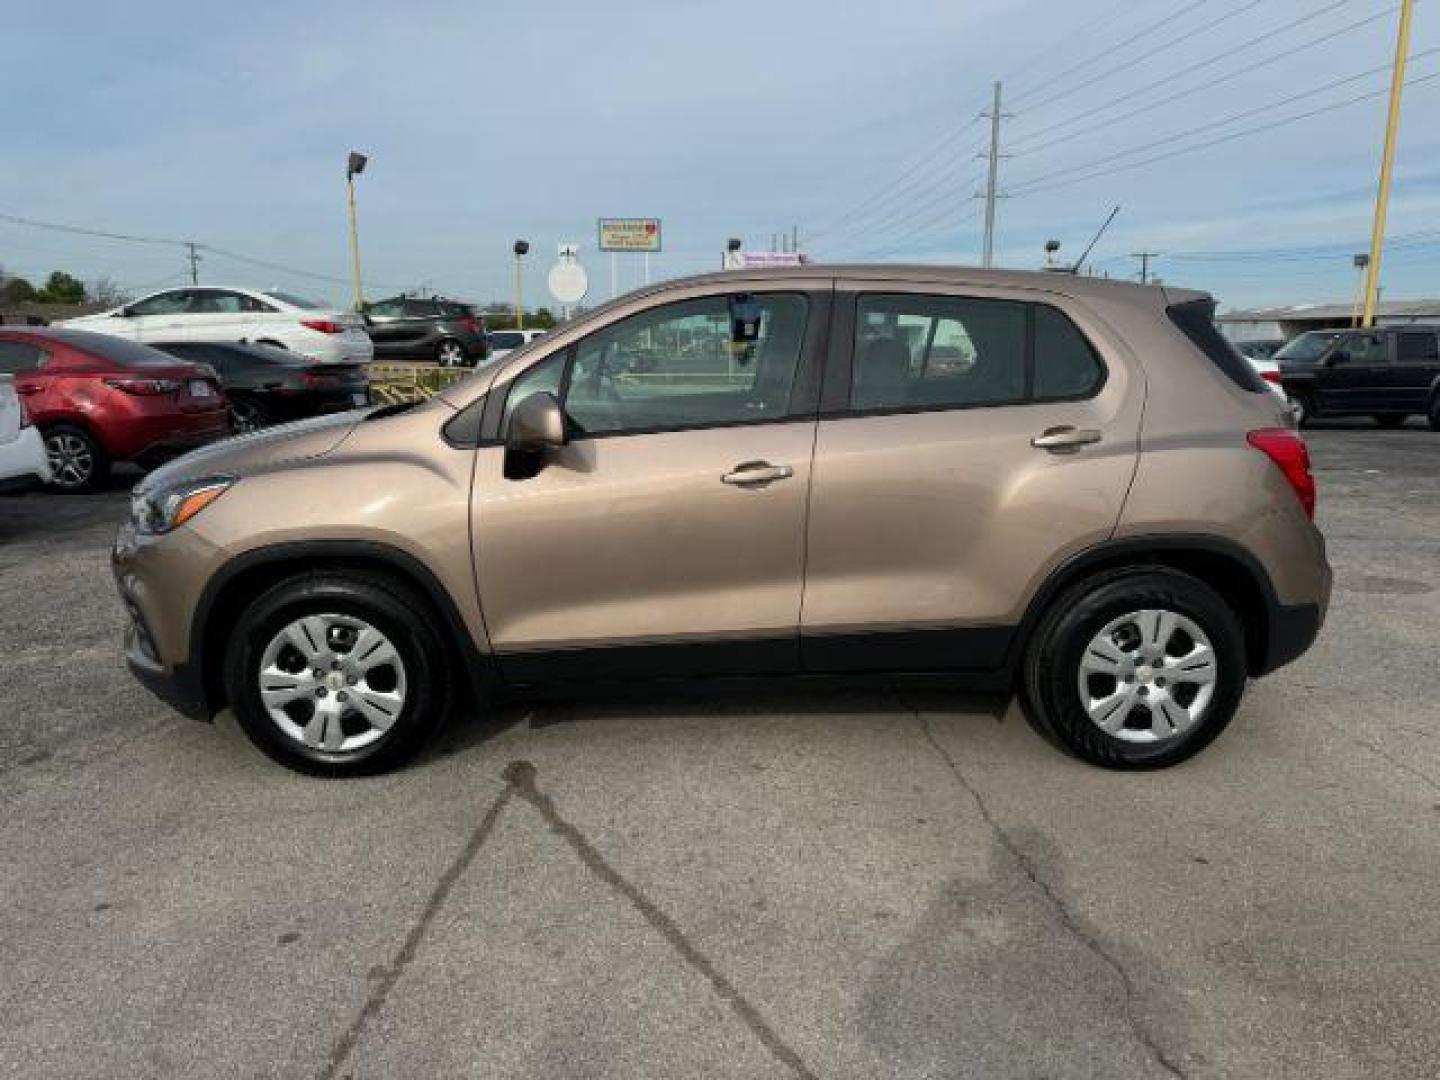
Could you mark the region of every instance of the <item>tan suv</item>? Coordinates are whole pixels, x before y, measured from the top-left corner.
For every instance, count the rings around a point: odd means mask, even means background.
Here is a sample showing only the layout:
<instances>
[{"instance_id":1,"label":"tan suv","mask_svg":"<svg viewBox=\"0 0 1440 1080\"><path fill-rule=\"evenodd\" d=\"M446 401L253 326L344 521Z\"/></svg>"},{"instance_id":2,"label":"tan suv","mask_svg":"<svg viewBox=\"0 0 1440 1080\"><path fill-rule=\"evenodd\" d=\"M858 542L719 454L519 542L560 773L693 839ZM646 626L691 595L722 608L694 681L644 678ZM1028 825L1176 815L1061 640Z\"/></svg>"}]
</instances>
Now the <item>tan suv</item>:
<instances>
[{"instance_id":1,"label":"tan suv","mask_svg":"<svg viewBox=\"0 0 1440 1080\"><path fill-rule=\"evenodd\" d=\"M1213 300L1199 293L1060 275L931 268L837 266L728 273L675 281L628 295L563 327L426 403L323 418L228 441L157 470L139 488L114 552L115 577L131 618L127 654L135 674L182 710L207 718L227 704L263 751L295 768L332 775L380 770L408 759L435 730L458 694L473 708L510 696L680 677L945 674L973 688L1018 692L1036 728L1081 758L1110 767L1158 767L1182 760L1213 740L1234 713L1246 681L1294 659L1315 639L1331 588L1305 448L1279 402L1213 328Z\"/></svg>"}]
</instances>

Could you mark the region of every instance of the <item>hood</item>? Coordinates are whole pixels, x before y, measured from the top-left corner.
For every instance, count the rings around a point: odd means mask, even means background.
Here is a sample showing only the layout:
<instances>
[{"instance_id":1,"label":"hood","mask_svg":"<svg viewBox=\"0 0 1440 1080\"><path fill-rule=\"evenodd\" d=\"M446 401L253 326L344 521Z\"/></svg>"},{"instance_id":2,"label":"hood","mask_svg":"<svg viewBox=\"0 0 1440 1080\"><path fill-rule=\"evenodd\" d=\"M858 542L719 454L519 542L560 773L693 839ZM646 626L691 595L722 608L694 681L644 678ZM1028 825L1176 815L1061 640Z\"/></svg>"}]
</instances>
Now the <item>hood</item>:
<instances>
[{"instance_id":1,"label":"hood","mask_svg":"<svg viewBox=\"0 0 1440 1080\"><path fill-rule=\"evenodd\" d=\"M222 440L185 454L146 476L136 490L146 492L181 481L216 475L242 476L267 470L286 463L320 457L332 451L342 443L371 410L362 409L328 415L269 428L253 433Z\"/></svg>"}]
</instances>

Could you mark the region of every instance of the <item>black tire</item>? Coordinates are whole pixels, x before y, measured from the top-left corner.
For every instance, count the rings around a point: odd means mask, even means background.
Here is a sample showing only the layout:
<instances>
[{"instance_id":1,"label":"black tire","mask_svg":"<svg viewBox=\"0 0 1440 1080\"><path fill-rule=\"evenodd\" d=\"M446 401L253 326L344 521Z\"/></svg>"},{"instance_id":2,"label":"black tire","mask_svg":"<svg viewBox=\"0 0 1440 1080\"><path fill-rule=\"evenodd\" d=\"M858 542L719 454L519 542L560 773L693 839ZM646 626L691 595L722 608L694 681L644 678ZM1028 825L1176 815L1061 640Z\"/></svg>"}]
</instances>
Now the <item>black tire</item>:
<instances>
[{"instance_id":1,"label":"black tire","mask_svg":"<svg viewBox=\"0 0 1440 1080\"><path fill-rule=\"evenodd\" d=\"M1391 430L1403 427L1408 419L1408 416L1401 414L1378 414L1373 416L1373 420L1381 429Z\"/></svg>"},{"instance_id":2,"label":"black tire","mask_svg":"<svg viewBox=\"0 0 1440 1080\"><path fill-rule=\"evenodd\" d=\"M373 774L397 768L413 758L443 724L452 696L446 649L428 614L430 606L410 588L388 577L359 571L305 573L284 581L265 592L242 613L227 644L223 672L227 695L240 725L255 745L277 762L304 773L331 778ZM310 746L282 730L260 698L259 670L265 648L285 626L307 615L345 615L366 622L390 639L403 666L407 688L404 703L390 727L371 743L359 749L333 751Z\"/></svg>"},{"instance_id":3,"label":"black tire","mask_svg":"<svg viewBox=\"0 0 1440 1080\"><path fill-rule=\"evenodd\" d=\"M86 430L75 425L58 424L44 428L43 435L52 470L51 486L61 491L76 493L91 491L100 486L110 475L111 461L96 439Z\"/></svg>"},{"instance_id":4,"label":"black tire","mask_svg":"<svg viewBox=\"0 0 1440 1080\"><path fill-rule=\"evenodd\" d=\"M258 430L270 424L272 419L264 406L253 398L243 395L232 395L230 409L233 430L237 435Z\"/></svg>"},{"instance_id":5,"label":"black tire","mask_svg":"<svg viewBox=\"0 0 1440 1080\"><path fill-rule=\"evenodd\" d=\"M1237 616L1213 589L1187 574L1161 567L1137 567L1105 572L1071 587L1050 605L1030 641L1022 672L1021 698L1027 717L1036 730L1069 753L1090 763L1113 769L1155 769L1177 764L1202 750L1227 726L1240 702L1247 676L1244 630ZM1111 621L1143 608L1173 611L1194 622L1212 642L1217 670L1212 696L1199 720L1187 731L1155 743L1132 742L1101 730L1085 710L1078 685L1082 659L1093 638Z\"/></svg>"},{"instance_id":6,"label":"black tire","mask_svg":"<svg viewBox=\"0 0 1440 1080\"><path fill-rule=\"evenodd\" d=\"M1295 392L1288 395L1291 405L1291 410L1298 428L1305 427L1316 418L1316 414L1313 399L1307 392Z\"/></svg>"},{"instance_id":7,"label":"black tire","mask_svg":"<svg viewBox=\"0 0 1440 1080\"><path fill-rule=\"evenodd\" d=\"M1431 400L1426 416L1427 421L1429 428L1433 431L1440 431L1440 395L1437 396Z\"/></svg>"}]
</instances>

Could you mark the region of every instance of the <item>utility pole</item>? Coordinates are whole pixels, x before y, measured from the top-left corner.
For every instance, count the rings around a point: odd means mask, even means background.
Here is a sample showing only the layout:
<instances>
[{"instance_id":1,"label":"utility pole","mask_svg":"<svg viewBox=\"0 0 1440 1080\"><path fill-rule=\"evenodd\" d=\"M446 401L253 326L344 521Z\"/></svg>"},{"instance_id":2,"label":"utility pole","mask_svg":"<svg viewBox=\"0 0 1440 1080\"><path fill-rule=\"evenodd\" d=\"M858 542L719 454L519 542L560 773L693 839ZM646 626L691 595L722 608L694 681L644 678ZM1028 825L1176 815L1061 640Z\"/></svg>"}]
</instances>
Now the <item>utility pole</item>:
<instances>
[{"instance_id":1,"label":"utility pole","mask_svg":"<svg viewBox=\"0 0 1440 1080\"><path fill-rule=\"evenodd\" d=\"M1410 0L1403 0L1399 23L1387 122L1372 233L1362 325L1367 328L1374 325L1379 290L1381 261L1393 167L1400 117L1402 96L1414 3Z\"/></svg>"},{"instance_id":2,"label":"utility pole","mask_svg":"<svg viewBox=\"0 0 1440 1080\"><path fill-rule=\"evenodd\" d=\"M185 242L188 249L188 259L190 267L190 274L192 286L198 286L198 266L201 257L198 255L196 242Z\"/></svg>"},{"instance_id":3,"label":"utility pole","mask_svg":"<svg viewBox=\"0 0 1440 1080\"><path fill-rule=\"evenodd\" d=\"M1002 115L1002 84L998 80L994 83L992 111L981 115L990 119L991 134L988 155L988 177L985 195L985 220L983 266L987 268L993 266L993 258L996 206L997 200L1000 196L997 189L999 161L1001 156L999 148L1000 126Z\"/></svg>"},{"instance_id":4,"label":"utility pole","mask_svg":"<svg viewBox=\"0 0 1440 1080\"><path fill-rule=\"evenodd\" d=\"M1142 284L1148 284L1149 280L1149 268L1150 260L1158 257L1160 253L1145 251L1133 253L1130 256L1141 260L1141 266L1140 279Z\"/></svg>"},{"instance_id":5,"label":"utility pole","mask_svg":"<svg viewBox=\"0 0 1440 1080\"><path fill-rule=\"evenodd\" d=\"M790 249L792 253L798 253L798 246L799 230L798 225L792 225Z\"/></svg>"}]
</instances>

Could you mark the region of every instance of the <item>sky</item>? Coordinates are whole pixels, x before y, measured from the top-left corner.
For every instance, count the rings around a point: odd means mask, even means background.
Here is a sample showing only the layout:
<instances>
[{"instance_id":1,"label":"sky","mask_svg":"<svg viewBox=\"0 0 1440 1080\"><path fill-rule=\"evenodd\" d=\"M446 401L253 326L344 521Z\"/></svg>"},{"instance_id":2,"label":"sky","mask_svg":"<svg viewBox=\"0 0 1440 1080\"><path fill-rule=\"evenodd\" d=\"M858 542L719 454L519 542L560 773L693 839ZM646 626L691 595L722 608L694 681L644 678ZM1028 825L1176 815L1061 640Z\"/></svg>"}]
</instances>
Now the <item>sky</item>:
<instances>
[{"instance_id":1,"label":"sky","mask_svg":"<svg viewBox=\"0 0 1440 1080\"><path fill-rule=\"evenodd\" d=\"M715 268L729 236L758 251L794 226L815 260L979 263L988 109L994 80L1003 84L996 264L1033 269L1052 238L1074 259L1116 204L1122 210L1091 256L1099 273L1136 274L1135 251L1158 252L1151 269L1165 281L1212 290L1225 306L1346 300L1355 288L1352 254L1368 248L1397 19L1395 0L590 0L228 3L6 0L0 99L9 102L0 157L0 215L210 246L199 269L202 283L280 287L343 303L350 297L343 163L352 148L372 159L356 185L366 296L423 288L478 302L510 297L512 241L527 238L526 302L541 303L558 242L578 242L595 302L611 295L610 258L595 252L597 216L661 217L666 248L650 264L655 279ZM1385 297L1440 297L1440 78L1418 81L1440 71L1440 10L1418 3L1391 207ZM0 219L0 268L35 279L61 267L88 281L105 275L138 294L187 279L183 247L72 235ZM641 256L617 258L620 291L641 284Z\"/></svg>"}]
</instances>

